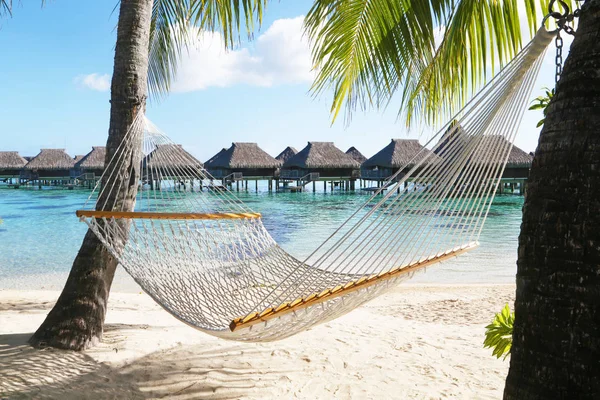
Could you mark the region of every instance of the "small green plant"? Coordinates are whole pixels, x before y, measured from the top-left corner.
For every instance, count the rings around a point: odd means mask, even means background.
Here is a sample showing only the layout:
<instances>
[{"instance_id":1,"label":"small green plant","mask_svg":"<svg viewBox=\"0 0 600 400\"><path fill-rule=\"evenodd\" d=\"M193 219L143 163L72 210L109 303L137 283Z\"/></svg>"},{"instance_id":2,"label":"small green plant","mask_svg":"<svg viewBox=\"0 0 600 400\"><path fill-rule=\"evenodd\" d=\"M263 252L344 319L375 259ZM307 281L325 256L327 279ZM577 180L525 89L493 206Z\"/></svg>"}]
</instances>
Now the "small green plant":
<instances>
[{"instance_id":1,"label":"small green plant","mask_svg":"<svg viewBox=\"0 0 600 400\"><path fill-rule=\"evenodd\" d=\"M492 354L498 358L503 357L504 360L509 355L511 350L513 329L515 314L511 312L507 303L502 311L496 314L493 321L490 325L486 326L486 330L484 344L484 348L492 348L493 350Z\"/></svg>"},{"instance_id":2,"label":"small green plant","mask_svg":"<svg viewBox=\"0 0 600 400\"><path fill-rule=\"evenodd\" d=\"M537 110L542 109L544 117L537 123L536 127L540 127L544 124L547 112L547 108L555 93L555 89L549 89L546 87L542 89L545 91L545 95L539 96L533 100L534 104L528 110Z\"/></svg>"}]
</instances>

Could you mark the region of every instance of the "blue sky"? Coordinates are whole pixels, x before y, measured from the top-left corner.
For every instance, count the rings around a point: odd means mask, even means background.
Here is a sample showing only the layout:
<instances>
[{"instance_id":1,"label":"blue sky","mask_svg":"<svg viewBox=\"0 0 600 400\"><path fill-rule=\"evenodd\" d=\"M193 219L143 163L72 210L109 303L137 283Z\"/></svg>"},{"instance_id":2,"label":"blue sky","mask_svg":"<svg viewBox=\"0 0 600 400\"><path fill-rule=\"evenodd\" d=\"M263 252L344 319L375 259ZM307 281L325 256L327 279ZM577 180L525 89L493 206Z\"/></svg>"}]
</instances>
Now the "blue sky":
<instances>
[{"instance_id":1,"label":"blue sky","mask_svg":"<svg viewBox=\"0 0 600 400\"><path fill-rule=\"evenodd\" d=\"M353 145L369 157L387 144L391 138L420 138L423 143L432 130L422 128L407 132L402 121L396 119L397 110L357 112L348 127L340 117L332 127L327 97L315 99L308 93L311 77L308 50L301 36L301 18L310 8L311 0L282 0L272 2L266 11L264 23L254 40L229 53L221 51L219 34L204 33L198 47L185 58L172 94L162 101L150 101L147 116L177 142L182 144L200 159L205 160L234 141L253 141L274 156L289 144L300 150L309 141L332 141L344 151ZM27 0L15 8L12 19L0 20L0 150L17 150L23 155L36 155L40 148L66 148L71 155L88 153L92 145L105 145L109 114L109 94L107 87L112 69L118 9L113 13L116 1L51 0L41 9L39 1ZM539 132L535 126L540 117L540 112L527 112L516 143L528 152L535 149ZM554 72L552 48L547 55L535 90L553 86Z\"/></svg>"}]
</instances>

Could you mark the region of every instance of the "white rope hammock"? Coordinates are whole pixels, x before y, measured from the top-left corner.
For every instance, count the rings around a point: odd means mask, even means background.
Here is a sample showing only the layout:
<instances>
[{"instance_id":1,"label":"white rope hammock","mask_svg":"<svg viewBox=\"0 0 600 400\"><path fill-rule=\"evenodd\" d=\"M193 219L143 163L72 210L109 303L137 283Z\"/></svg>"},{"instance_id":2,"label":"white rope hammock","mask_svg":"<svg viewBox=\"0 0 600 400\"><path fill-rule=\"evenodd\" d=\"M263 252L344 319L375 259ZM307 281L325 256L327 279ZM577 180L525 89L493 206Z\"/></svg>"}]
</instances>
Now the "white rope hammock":
<instances>
[{"instance_id":1,"label":"white rope hammock","mask_svg":"<svg viewBox=\"0 0 600 400\"><path fill-rule=\"evenodd\" d=\"M182 321L200 330L222 338L252 341L265 341L283 338L347 313L427 266L475 248L502 174L547 46L555 35L542 28L528 45L444 127L435 135L408 165L416 163L406 175L396 174L305 260L298 260L278 246L263 226L261 217L224 188L216 185L198 161L173 142L140 114L108 164L101 181L78 214L141 287L164 308ZM127 211L131 205L117 195L122 187L129 187L131 182L139 182L134 212Z\"/></svg>"}]
</instances>

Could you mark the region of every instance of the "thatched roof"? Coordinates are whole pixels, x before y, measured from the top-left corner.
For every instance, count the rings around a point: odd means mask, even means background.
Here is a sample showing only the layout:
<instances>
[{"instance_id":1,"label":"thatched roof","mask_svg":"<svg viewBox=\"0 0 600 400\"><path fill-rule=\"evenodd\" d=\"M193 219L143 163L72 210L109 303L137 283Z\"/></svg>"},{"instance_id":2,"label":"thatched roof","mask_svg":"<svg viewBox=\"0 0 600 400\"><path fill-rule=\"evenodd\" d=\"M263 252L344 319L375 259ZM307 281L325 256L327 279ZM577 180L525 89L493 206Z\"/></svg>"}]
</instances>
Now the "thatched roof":
<instances>
[{"instance_id":1,"label":"thatched roof","mask_svg":"<svg viewBox=\"0 0 600 400\"><path fill-rule=\"evenodd\" d=\"M284 163L292 157L298 153L298 152L294 147L288 146L276 157L274 158Z\"/></svg>"},{"instance_id":2,"label":"thatched roof","mask_svg":"<svg viewBox=\"0 0 600 400\"><path fill-rule=\"evenodd\" d=\"M357 161L362 164L363 162L367 160L367 158L358 150L353 146L346 151L346 154L350 155L351 157Z\"/></svg>"},{"instance_id":3,"label":"thatched roof","mask_svg":"<svg viewBox=\"0 0 600 400\"><path fill-rule=\"evenodd\" d=\"M415 139L392 139L390 143L372 157L365 161L361 166L368 168L378 166L376 167L391 168L412 167L429 155L431 151L425 148Z\"/></svg>"},{"instance_id":4,"label":"thatched roof","mask_svg":"<svg viewBox=\"0 0 600 400\"><path fill-rule=\"evenodd\" d=\"M106 153L106 148L103 146L93 146L91 152L84 156L80 160L76 160L76 167L83 169L104 169Z\"/></svg>"},{"instance_id":5,"label":"thatched roof","mask_svg":"<svg viewBox=\"0 0 600 400\"><path fill-rule=\"evenodd\" d=\"M144 163L146 167L151 168L187 167L196 168L202 168L203 164L183 148L182 145L176 144L162 144L156 146L156 148L144 158Z\"/></svg>"},{"instance_id":6,"label":"thatched roof","mask_svg":"<svg viewBox=\"0 0 600 400\"><path fill-rule=\"evenodd\" d=\"M498 158L498 156L490 154L492 151L496 151L508 148L510 145L509 141L502 135L489 135L484 136L480 146L473 156L472 159L476 161L480 160L485 161ZM507 164L507 168L529 168L531 165L533 160L533 156L514 145L513 145L508 157Z\"/></svg>"},{"instance_id":7,"label":"thatched roof","mask_svg":"<svg viewBox=\"0 0 600 400\"><path fill-rule=\"evenodd\" d=\"M454 120L450 124L447 130L446 130L433 150L435 154L443 158L452 150L453 153L461 149L467 139L466 133L458 121ZM450 142L453 145L449 146Z\"/></svg>"},{"instance_id":8,"label":"thatched roof","mask_svg":"<svg viewBox=\"0 0 600 400\"><path fill-rule=\"evenodd\" d=\"M23 157L27 162L31 161L34 157L35 156L23 156Z\"/></svg>"},{"instance_id":9,"label":"thatched roof","mask_svg":"<svg viewBox=\"0 0 600 400\"><path fill-rule=\"evenodd\" d=\"M0 169L13 169L18 170L23 168L27 164L27 160L22 157L15 151L0 151Z\"/></svg>"},{"instance_id":10,"label":"thatched roof","mask_svg":"<svg viewBox=\"0 0 600 400\"><path fill-rule=\"evenodd\" d=\"M67 170L73 168L75 164L75 160L65 152L65 149L42 149L39 154L32 159L24 168L28 170Z\"/></svg>"},{"instance_id":11,"label":"thatched roof","mask_svg":"<svg viewBox=\"0 0 600 400\"><path fill-rule=\"evenodd\" d=\"M284 168L294 167L307 169L308 168L354 168L358 169L361 164L339 149L331 142L309 142L307 146L294 156L285 162Z\"/></svg>"},{"instance_id":12,"label":"thatched roof","mask_svg":"<svg viewBox=\"0 0 600 400\"><path fill-rule=\"evenodd\" d=\"M83 159L84 155L76 155L74 158L74 160L76 165Z\"/></svg>"},{"instance_id":13,"label":"thatched roof","mask_svg":"<svg viewBox=\"0 0 600 400\"><path fill-rule=\"evenodd\" d=\"M227 168L225 169L240 168L256 169L265 168L278 168L282 165L281 161L277 160L264 151L255 143L234 142L229 149L220 152L207 163L207 168Z\"/></svg>"},{"instance_id":14,"label":"thatched roof","mask_svg":"<svg viewBox=\"0 0 600 400\"><path fill-rule=\"evenodd\" d=\"M527 153L515 145L514 144L508 158L507 167L531 167L533 159L533 155Z\"/></svg>"},{"instance_id":15,"label":"thatched roof","mask_svg":"<svg viewBox=\"0 0 600 400\"><path fill-rule=\"evenodd\" d=\"M498 158L498 156L490 153L500 150L508 148L510 145L509 141L502 135L485 135L481 140L477 148L470 159L475 162L485 162L489 160ZM448 151L447 147L451 140L454 142L452 146L453 153L461 148L455 142L462 141L464 145L468 139L473 137L468 137L462 127L457 123L453 123L444 134L440 140L439 146L434 150L437 155L443 158ZM507 161L507 167L511 168L526 168L530 167L533 159L533 155L527 153L518 147L513 145Z\"/></svg>"},{"instance_id":16,"label":"thatched roof","mask_svg":"<svg viewBox=\"0 0 600 400\"><path fill-rule=\"evenodd\" d=\"M227 149L226 148L222 148L219 152L214 155L208 160L204 163L204 167L207 168L211 167L214 160L221 156L223 153L227 151Z\"/></svg>"}]
</instances>

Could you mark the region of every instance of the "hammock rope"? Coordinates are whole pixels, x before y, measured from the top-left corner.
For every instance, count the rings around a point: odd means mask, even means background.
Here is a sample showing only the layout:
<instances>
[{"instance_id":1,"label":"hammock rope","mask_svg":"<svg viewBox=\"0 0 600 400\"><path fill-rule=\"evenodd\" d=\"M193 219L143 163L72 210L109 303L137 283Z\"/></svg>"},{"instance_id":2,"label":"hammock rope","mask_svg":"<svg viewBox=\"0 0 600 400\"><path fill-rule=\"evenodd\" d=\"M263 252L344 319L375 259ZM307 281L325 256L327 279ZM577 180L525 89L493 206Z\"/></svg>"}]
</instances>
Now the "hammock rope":
<instances>
[{"instance_id":1,"label":"hammock rope","mask_svg":"<svg viewBox=\"0 0 600 400\"><path fill-rule=\"evenodd\" d=\"M248 207L229 190L217 184L201 163L175 143L142 115L138 114L107 166L105 173L84 207L77 213L140 286L164 308L185 323L215 336L233 340L264 341L280 339L343 315L427 267L475 248L505 167L547 46L556 35L542 28L528 45L508 64L452 119L429 140L421 151L395 174L307 257L301 260L290 255L276 243L264 227L261 215ZM134 212L119 194L133 182L139 182Z\"/></svg>"}]
</instances>

